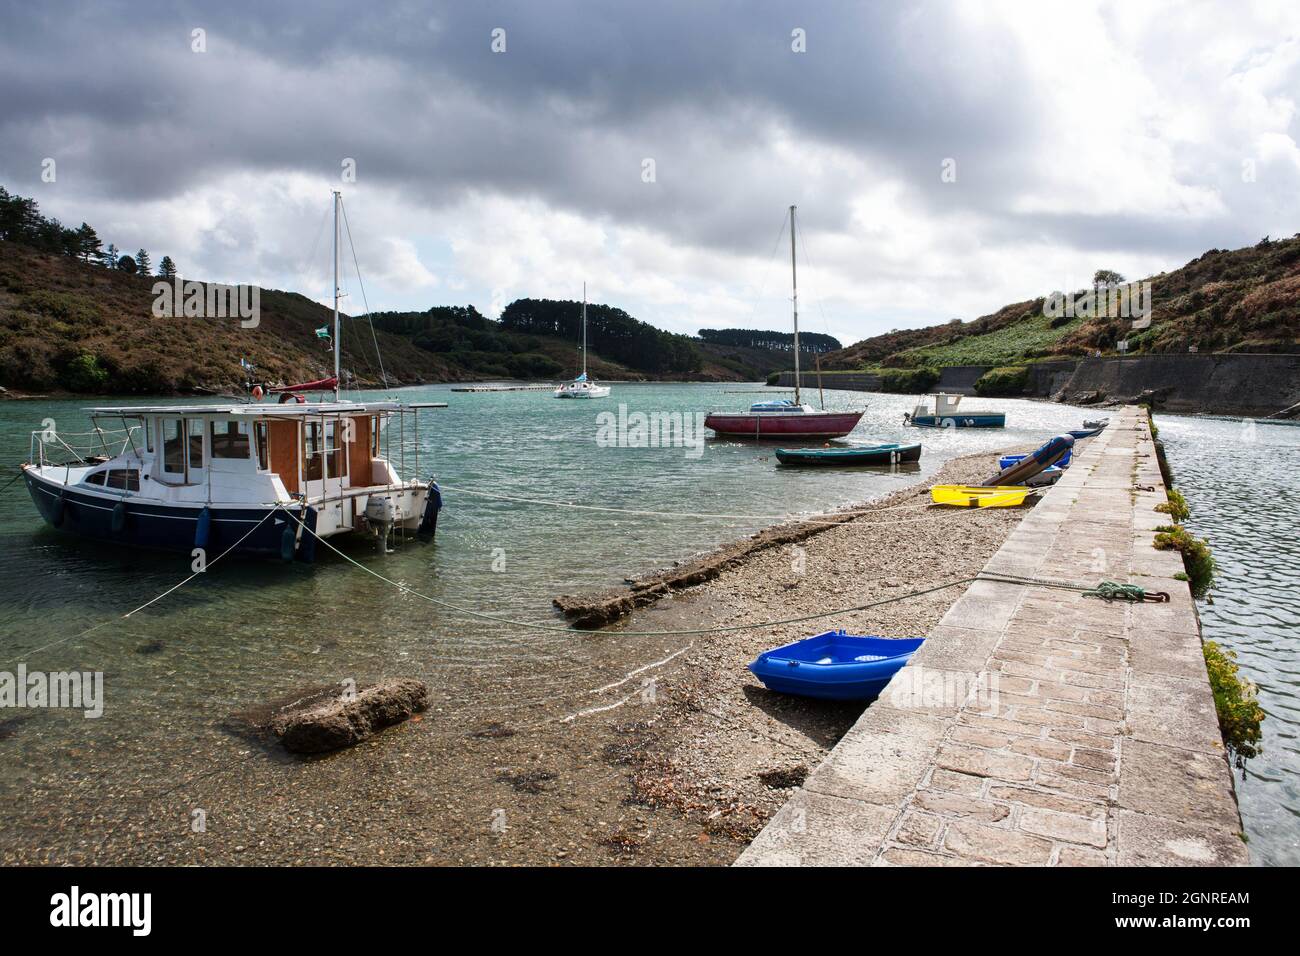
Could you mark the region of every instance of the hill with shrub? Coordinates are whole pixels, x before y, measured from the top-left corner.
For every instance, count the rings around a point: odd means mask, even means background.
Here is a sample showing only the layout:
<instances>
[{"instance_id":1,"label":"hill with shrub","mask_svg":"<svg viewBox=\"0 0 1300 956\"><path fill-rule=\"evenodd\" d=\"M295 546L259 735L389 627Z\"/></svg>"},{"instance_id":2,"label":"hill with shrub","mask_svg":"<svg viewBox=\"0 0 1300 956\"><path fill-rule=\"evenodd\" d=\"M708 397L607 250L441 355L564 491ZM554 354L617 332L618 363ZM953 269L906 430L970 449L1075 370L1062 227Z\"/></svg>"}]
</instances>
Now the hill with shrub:
<instances>
[{"instance_id":1,"label":"hill with shrub","mask_svg":"<svg viewBox=\"0 0 1300 956\"><path fill-rule=\"evenodd\" d=\"M917 329L897 330L861 341L823 356L823 367L838 369L931 369L959 365L1000 366L985 385L984 395L1009 387L1016 368L1037 360L1118 354L1120 341L1126 342L1128 355L1179 352L1300 352L1300 236L1276 240L1266 237L1254 246L1229 251L1213 249L1180 268L1133 282L1110 270L1098 270L1092 288L1072 292L1076 301L1089 292L1131 293L1135 302L1142 282L1150 282L1151 322L1147 328L1135 328L1131 318L1056 314L1052 295L1011 304L972 321L952 320L944 324ZM894 375L890 380L905 384L904 379Z\"/></svg>"}]
</instances>

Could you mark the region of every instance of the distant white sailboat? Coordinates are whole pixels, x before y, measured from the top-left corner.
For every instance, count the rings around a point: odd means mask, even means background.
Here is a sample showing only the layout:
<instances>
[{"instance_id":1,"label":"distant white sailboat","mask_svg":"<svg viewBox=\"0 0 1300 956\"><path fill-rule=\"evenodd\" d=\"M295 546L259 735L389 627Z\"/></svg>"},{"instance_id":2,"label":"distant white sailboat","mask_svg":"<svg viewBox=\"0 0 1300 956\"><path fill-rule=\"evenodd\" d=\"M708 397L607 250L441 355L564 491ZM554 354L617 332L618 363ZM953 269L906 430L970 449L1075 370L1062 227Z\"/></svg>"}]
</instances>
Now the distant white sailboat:
<instances>
[{"instance_id":1,"label":"distant white sailboat","mask_svg":"<svg viewBox=\"0 0 1300 956\"><path fill-rule=\"evenodd\" d=\"M557 388L553 394L556 398L579 399L590 399L608 397L611 393L611 387L597 384L589 379L587 371L587 346L586 291L584 282L583 291L582 320L582 372L576 379Z\"/></svg>"}]
</instances>

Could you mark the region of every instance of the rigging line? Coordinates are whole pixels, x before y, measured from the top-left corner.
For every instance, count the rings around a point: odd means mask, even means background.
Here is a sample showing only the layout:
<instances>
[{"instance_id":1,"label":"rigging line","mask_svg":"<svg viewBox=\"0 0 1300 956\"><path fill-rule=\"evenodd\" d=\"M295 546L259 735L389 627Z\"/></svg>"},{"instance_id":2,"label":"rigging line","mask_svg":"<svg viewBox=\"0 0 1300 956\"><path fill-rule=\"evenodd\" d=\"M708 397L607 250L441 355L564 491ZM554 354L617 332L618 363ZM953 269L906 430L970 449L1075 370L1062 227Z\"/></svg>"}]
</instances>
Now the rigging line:
<instances>
[{"instance_id":1,"label":"rigging line","mask_svg":"<svg viewBox=\"0 0 1300 956\"><path fill-rule=\"evenodd\" d=\"M968 577L870 603L786 619L713 628L653 631L638 631L616 630L602 633L631 637L663 637L718 634L756 630L801 623L863 611L977 581L979 577ZM393 580L354 559L321 537L294 514L286 512L304 531L351 564L402 592L448 610L470 617L528 629L591 636L595 631L573 627L522 621L476 611L431 597Z\"/></svg>"},{"instance_id":2,"label":"rigging line","mask_svg":"<svg viewBox=\"0 0 1300 956\"><path fill-rule=\"evenodd\" d=\"M779 230L771 252L762 272L758 295L751 305L751 310L746 324L753 325L757 309L766 291L766 287L772 272L772 265L784 234L788 218L788 213L783 213Z\"/></svg>"},{"instance_id":3,"label":"rigging line","mask_svg":"<svg viewBox=\"0 0 1300 956\"><path fill-rule=\"evenodd\" d=\"M808 231L805 227L803 234L804 237L801 245L801 249L807 273L811 274L813 268L810 259L809 246L807 238ZM823 331L829 336L829 324L824 307L824 301L819 292L813 296L817 299L818 308L823 320Z\"/></svg>"},{"instance_id":4,"label":"rigging line","mask_svg":"<svg viewBox=\"0 0 1300 956\"><path fill-rule=\"evenodd\" d=\"M831 523L838 524L843 522L819 522L815 515L804 518L794 514L738 514L666 512L606 507L543 499L526 498L476 491L440 484L440 490L475 496L529 504L537 504L581 510L658 517L709 518L747 520L768 520L797 521L809 523ZM932 506L928 504L901 504L875 508L853 509L821 514L823 518L838 515L866 515L885 511L927 509Z\"/></svg>"},{"instance_id":5,"label":"rigging line","mask_svg":"<svg viewBox=\"0 0 1300 956\"><path fill-rule=\"evenodd\" d=\"M52 642L37 648L24 652L24 656L35 654L84 636L116 620L123 620L148 607L187 584L203 573L229 554L258 529L273 515L282 510L282 506L278 506L268 512L258 523L227 549L211 561L206 564L204 570L195 572L177 584L136 608L116 618L109 618L78 633ZM5 663L15 663L20 658L13 658Z\"/></svg>"},{"instance_id":6,"label":"rigging line","mask_svg":"<svg viewBox=\"0 0 1300 956\"><path fill-rule=\"evenodd\" d=\"M309 277L312 273L317 248L326 223L328 220L329 212L328 207L323 213L317 230L314 237L309 254L303 266L303 270Z\"/></svg>"},{"instance_id":7,"label":"rigging line","mask_svg":"<svg viewBox=\"0 0 1300 956\"><path fill-rule=\"evenodd\" d=\"M358 278L359 287L363 300L363 305L366 311L366 317L369 324L381 374L381 379L384 390L388 389L387 379L382 360L382 355L377 340L371 316L371 312L368 302L351 233L345 205L340 198L340 207L343 212L343 218L354 263L354 267Z\"/></svg>"}]
</instances>

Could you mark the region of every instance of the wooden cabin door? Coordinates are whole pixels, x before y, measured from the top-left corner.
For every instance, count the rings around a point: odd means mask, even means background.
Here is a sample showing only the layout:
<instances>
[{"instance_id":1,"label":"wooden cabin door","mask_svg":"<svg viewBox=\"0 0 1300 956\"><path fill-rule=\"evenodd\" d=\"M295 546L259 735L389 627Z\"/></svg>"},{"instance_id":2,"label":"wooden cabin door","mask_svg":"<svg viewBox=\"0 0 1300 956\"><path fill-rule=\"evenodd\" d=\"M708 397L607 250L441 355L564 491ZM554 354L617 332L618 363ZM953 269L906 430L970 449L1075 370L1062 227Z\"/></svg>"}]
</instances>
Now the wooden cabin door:
<instances>
[{"instance_id":1,"label":"wooden cabin door","mask_svg":"<svg viewBox=\"0 0 1300 956\"><path fill-rule=\"evenodd\" d=\"M287 492L294 494L299 491L299 448L298 425L297 421L273 420L268 421L269 431L269 468L279 476Z\"/></svg>"},{"instance_id":2,"label":"wooden cabin door","mask_svg":"<svg viewBox=\"0 0 1300 956\"><path fill-rule=\"evenodd\" d=\"M351 416L352 427L349 429L351 442L348 448L348 472L351 477L350 486L354 488L368 486L373 484L371 461L371 424L372 420L370 416Z\"/></svg>"}]
</instances>

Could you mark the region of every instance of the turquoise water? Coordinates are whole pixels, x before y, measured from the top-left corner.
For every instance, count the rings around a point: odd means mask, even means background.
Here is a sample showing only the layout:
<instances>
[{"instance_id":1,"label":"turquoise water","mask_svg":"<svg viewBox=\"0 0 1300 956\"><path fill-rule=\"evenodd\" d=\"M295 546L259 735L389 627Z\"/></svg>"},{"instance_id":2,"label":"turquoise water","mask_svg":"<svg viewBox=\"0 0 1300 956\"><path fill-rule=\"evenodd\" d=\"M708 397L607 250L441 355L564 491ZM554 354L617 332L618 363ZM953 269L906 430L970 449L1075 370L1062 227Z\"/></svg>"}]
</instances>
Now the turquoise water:
<instances>
[{"instance_id":1,"label":"turquoise water","mask_svg":"<svg viewBox=\"0 0 1300 956\"><path fill-rule=\"evenodd\" d=\"M21 483L0 492L0 669L104 671L107 697L104 718L90 721L63 711L26 712L0 725L0 849L52 843L50 859L66 859L75 838L62 834L63 823L108 805L132 823L145 811L118 797L154 793L197 779L249 750L222 726L232 712L318 683L409 674L429 682L436 703L437 727L455 753L468 727L504 720L516 725L562 716L590 702L589 691L685 646L681 637L589 639L477 620L403 593L322 548L315 567L230 560L129 618L121 617L189 576L189 557L128 551L69 538L42 525ZM924 442L922 463L909 471L778 469L770 445L710 440L702 447L604 447L596 442L601 411L692 413L718 408L739 409L774 391L746 385L616 385L610 399L561 402L539 392L453 393L443 386L401 390L403 401L447 401L449 408L424 412L422 469L444 485L446 505L434 544L407 543L383 557L362 537L342 546L357 561L436 600L518 620L559 624L550 600L558 594L608 586L798 514L881 496L932 474L950 457L1035 443L1082 422L1083 409L1024 401L968 401L1008 412L1006 430L913 430L901 426L908 397L828 391L827 407L869 409L853 439ZM51 417L61 432L82 431L88 424L79 400L0 403L0 450L7 470L27 457L29 432ZM477 497L469 491L643 513L606 512ZM454 788L491 766L459 770L426 786ZM290 772L270 759L252 771L263 786Z\"/></svg>"},{"instance_id":2,"label":"turquoise water","mask_svg":"<svg viewBox=\"0 0 1300 956\"><path fill-rule=\"evenodd\" d=\"M1242 673L1259 685L1259 699L1266 712L1262 753L1248 761L1236 785L1253 863L1261 865L1300 865L1300 540L1300 504L1295 495L1295 480L1300 471L1300 427L1158 415L1157 424L1173 470L1175 486L1185 494L1192 512L1186 526L1210 543L1217 566L1216 584L1200 609L1204 637L1236 652Z\"/></svg>"}]
</instances>

